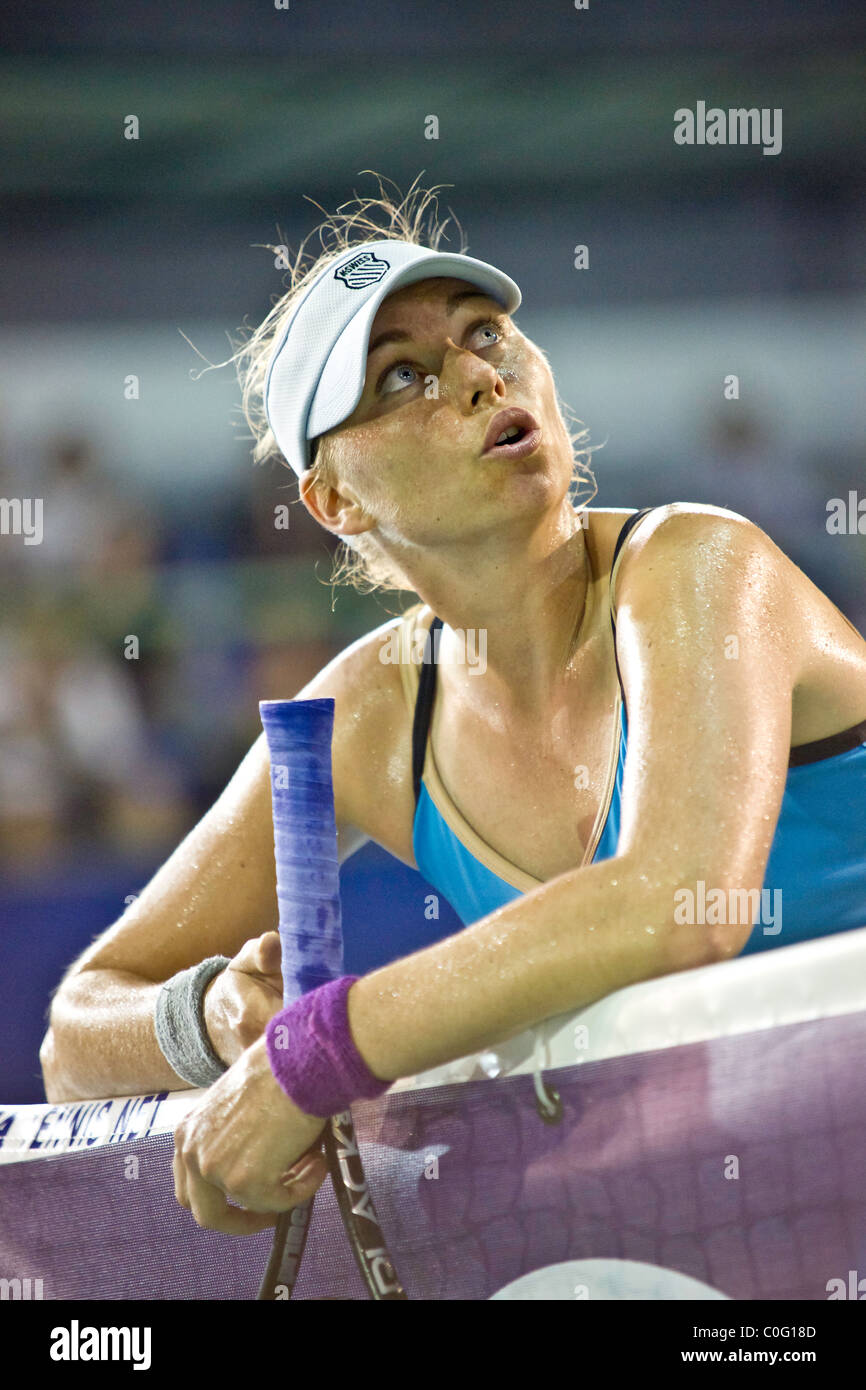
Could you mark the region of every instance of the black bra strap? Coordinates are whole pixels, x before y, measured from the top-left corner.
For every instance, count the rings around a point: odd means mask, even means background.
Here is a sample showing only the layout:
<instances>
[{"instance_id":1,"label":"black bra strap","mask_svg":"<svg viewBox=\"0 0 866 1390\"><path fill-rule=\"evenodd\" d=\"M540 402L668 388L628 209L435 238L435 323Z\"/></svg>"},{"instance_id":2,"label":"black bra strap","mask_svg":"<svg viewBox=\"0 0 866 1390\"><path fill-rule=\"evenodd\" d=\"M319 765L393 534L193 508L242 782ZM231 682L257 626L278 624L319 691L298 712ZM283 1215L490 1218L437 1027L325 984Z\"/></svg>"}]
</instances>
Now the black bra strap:
<instances>
[{"instance_id":1,"label":"black bra strap","mask_svg":"<svg viewBox=\"0 0 866 1390\"><path fill-rule=\"evenodd\" d=\"M639 510L627 518L620 531L616 543L611 564L611 572L612 572L621 549L628 535L639 520L655 508L647 507Z\"/></svg>"},{"instance_id":2,"label":"black bra strap","mask_svg":"<svg viewBox=\"0 0 866 1390\"><path fill-rule=\"evenodd\" d=\"M431 623L425 640L423 662L421 666L418 692L414 710L412 740L413 786L416 808L418 803L435 692L436 676L436 666L432 647L434 630L443 626L441 618L435 617Z\"/></svg>"},{"instance_id":3,"label":"black bra strap","mask_svg":"<svg viewBox=\"0 0 866 1390\"><path fill-rule=\"evenodd\" d=\"M832 735L790 749L789 767L799 766L823 760L851 750L866 742L866 719L854 726Z\"/></svg>"},{"instance_id":4,"label":"black bra strap","mask_svg":"<svg viewBox=\"0 0 866 1390\"><path fill-rule=\"evenodd\" d=\"M612 574L618 555L629 533L638 522L654 508L646 507L636 512L625 521L619 533L616 543L611 564L611 574ZM614 651L617 675L627 716L627 706L616 649L616 630L613 612L613 591L611 587L609 598L609 609L614 642Z\"/></svg>"}]
</instances>

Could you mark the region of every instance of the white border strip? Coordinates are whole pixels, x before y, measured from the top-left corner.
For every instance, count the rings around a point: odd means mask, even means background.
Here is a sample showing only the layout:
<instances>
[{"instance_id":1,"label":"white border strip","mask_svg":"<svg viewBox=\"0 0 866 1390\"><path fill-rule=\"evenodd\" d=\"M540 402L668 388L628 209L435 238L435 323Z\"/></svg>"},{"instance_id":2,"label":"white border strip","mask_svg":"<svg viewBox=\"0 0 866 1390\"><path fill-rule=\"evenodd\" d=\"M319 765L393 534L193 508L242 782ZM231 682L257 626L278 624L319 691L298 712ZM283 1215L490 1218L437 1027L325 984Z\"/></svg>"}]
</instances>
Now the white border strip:
<instances>
[{"instance_id":1,"label":"white border strip","mask_svg":"<svg viewBox=\"0 0 866 1390\"><path fill-rule=\"evenodd\" d=\"M865 926L822 938L673 974L627 987L577 1012L556 1016L483 1054L465 1058L395 1083L391 1091L412 1090L499 1075L512 1076L662 1049L821 1018L860 1012L866 1009L866 930Z\"/></svg>"},{"instance_id":2,"label":"white border strip","mask_svg":"<svg viewBox=\"0 0 866 1390\"><path fill-rule=\"evenodd\" d=\"M860 1012L866 1009L866 927L637 984L615 993L581 1011L555 1017L483 1054L477 1054L393 1083L389 1095L496 1076L513 1076L663 1049L815 1019ZM0 1106L0 1164L36 1160L171 1132L204 1093L201 1089L157 1095L71 1102L60 1105Z\"/></svg>"},{"instance_id":3,"label":"white border strip","mask_svg":"<svg viewBox=\"0 0 866 1390\"><path fill-rule=\"evenodd\" d=\"M205 1093L202 1089L132 1097L76 1101L55 1105L28 1105L0 1107L0 1164L51 1158L70 1153L129 1142L135 1139L172 1132L193 1104Z\"/></svg>"}]
</instances>

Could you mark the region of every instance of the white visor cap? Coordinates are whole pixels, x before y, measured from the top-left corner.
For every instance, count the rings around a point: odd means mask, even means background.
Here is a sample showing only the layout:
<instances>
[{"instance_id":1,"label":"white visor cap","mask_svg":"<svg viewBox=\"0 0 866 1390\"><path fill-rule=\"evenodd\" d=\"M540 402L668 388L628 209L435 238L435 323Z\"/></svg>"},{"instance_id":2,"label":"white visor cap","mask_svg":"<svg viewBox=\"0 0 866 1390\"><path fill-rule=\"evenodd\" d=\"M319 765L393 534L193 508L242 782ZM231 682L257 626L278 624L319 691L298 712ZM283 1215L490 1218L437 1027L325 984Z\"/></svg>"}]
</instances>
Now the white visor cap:
<instances>
[{"instance_id":1,"label":"white visor cap","mask_svg":"<svg viewBox=\"0 0 866 1390\"><path fill-rule=\"evenodd\" d=\"M328 266L309 286L272 350L265 381L264 405L278 447L299 477L311 466L310 441L336 427L353 412L364 390L370 330L380 303L398 288L429 278L452 277L465 280L496 300L510 314L520 306L522 292L514 281L490 264L462 254L438 252L403 241L385 239L353 248Z\"/></svg>"}]
</instances>

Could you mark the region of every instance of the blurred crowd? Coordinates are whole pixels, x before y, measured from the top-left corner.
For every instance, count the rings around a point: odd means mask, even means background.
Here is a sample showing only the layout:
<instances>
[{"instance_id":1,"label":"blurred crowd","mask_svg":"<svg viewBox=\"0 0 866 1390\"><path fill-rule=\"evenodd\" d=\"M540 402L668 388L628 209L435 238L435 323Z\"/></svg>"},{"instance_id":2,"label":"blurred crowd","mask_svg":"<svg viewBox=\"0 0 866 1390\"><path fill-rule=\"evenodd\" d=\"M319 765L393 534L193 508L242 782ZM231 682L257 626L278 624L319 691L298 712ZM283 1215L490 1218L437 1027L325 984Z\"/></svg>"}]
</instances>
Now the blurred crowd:
<instances>
[{"instance_id":1,"label":"blurred crowd","mask_svg":"<svg viewBox=\"0 0 866 1390\"><path fill-rule=\"evenodd\" d=\"M285 500L285 471L239 469L242 484L233 494L193 502L136 493L115 481L89 438L71 434L23 457L0 453L0 498L23 497L43 499L42 541L28 545L22 535L0 534L0 861L7 872L58 866L89 849L150 861L170 851L220 791L259 732L258 699L291 697L345 642L321 636L321 615L298 619L297 593L287 623L280 623L280 589L299 562L319 574L319 588L306 586L312 607L328 607L320 582L330 574L330 539L295 505L288 533L273 526L274 505Z\"/></svg>"},{"instance_id":2,"label":"blurred crowd","mask_svg":"<svg viewBox=\"0 0 866 1390\"><path fill-rule=\"evenodd\" d=\"M291 698L348 640L384 620L373 599L341 597L346 622L324 626L333 543L299 505L291 505L289 531L274 526L274 508L292 494L286 469L238 467L238 489L183 503L121 487L89 438L71 434L26 457L0 452L0 497L42 497L45 530L40 544L25 545L21 536L0 534L0 863L8 871L59 864L97 845L106 853L156 860L170 851L218 794L259 731L258 699ZM631 475L623 496L607 482L604 454L595 459L599 506L641 506L672 500L709 502L742 512L762 527L843 609L859 628L866 631L866 537L834 548L825 531L827 484L814 469L780 453L759 418L725 410L707 424L705 448L688 478Z\"/></svg>"}]
</instances>

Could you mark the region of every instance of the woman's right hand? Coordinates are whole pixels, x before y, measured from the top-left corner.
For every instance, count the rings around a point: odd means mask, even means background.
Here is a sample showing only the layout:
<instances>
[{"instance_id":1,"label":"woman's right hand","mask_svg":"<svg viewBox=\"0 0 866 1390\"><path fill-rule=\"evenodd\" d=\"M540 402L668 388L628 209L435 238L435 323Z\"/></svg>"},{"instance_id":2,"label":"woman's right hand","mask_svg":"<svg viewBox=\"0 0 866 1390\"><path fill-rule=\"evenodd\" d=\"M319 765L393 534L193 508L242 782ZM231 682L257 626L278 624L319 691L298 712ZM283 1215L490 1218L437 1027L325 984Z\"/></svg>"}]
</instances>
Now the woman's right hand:
<instances>
[{"instance_id":1,"label":"woman's right hand","mask_svg":"<svg viewBox=\"0 0 866 1390\"><path fill-rule=\"evenodd\" d=\"M261 1037L269 1020L283 1008L283 984L281 972L281 943L278 931L271 931L248 941L224 969L208 985L203 998L204 1021L211 1044L218 1055L228 1066L232 1065L246 1049Z\"/></svg>"}]
</instances>

